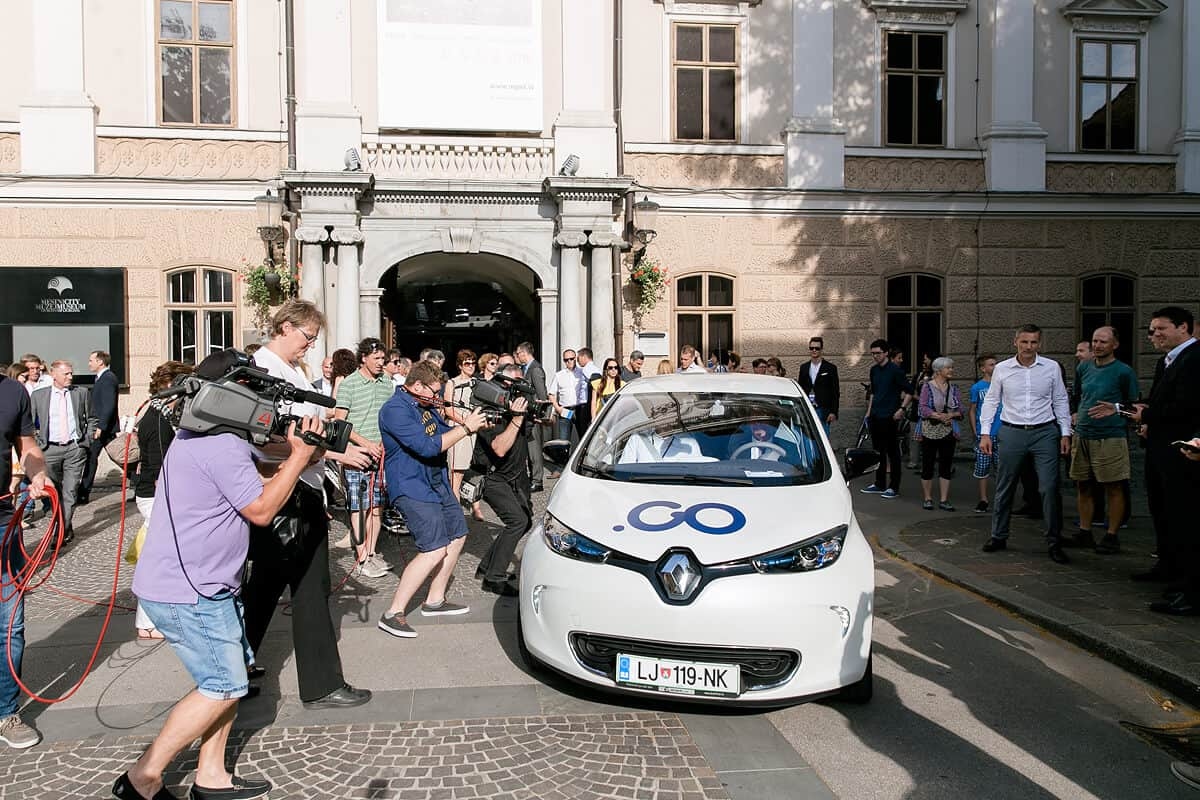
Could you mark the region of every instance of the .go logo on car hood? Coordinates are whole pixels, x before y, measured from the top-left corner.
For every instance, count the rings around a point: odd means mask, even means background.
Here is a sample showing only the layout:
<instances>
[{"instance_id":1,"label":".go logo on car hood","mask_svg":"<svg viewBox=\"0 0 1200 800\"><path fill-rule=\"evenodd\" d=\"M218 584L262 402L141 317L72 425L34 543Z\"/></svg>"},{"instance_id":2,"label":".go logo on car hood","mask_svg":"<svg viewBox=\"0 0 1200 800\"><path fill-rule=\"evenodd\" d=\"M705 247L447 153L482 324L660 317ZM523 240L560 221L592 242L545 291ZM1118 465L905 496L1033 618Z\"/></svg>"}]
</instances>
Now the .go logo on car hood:
<instances>
[{"instance_id":1,"label":".go logo on car hood","mask_svg":"<svg viewBox=\"0 0 1200 800\"><path fill-rule=\"evenodd\" d=\"M699 532L714 535L732 534L744 528L747 521L743 511L723 503L707 502L695 504L683 510L681 503L665 500L655 500L636 505L628 514L626 520L629 527L646 532L663 532L684 524ZM614 532L624 531L627 526L619 524L612 527ZM664 520L662 512L649 513L656 509L669 509Z\"/></svg>"}]
</instances>

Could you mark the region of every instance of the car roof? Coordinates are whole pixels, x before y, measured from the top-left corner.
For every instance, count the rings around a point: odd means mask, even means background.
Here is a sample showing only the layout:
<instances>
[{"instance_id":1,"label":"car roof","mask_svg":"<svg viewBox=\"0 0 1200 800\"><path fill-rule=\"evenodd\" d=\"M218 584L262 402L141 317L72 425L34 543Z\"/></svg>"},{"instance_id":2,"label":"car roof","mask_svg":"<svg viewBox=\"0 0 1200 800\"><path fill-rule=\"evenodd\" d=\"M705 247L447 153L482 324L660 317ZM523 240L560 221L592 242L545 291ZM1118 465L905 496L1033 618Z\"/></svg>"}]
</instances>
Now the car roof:
<instances>
[{"instance_id":1,"label":"car roof","mask_svg":"<svg viewBox=\"0 0 1200 800\"><path fill-rule=\"evenodd\" d=\"M791 397L801 396L800 387L792 379L751 373L700 373L696 372L646 376L630 382L622 387L625 393L636 394L671 391L678 392L713 392L763 394Z\"/></svg>"}]
</instances>

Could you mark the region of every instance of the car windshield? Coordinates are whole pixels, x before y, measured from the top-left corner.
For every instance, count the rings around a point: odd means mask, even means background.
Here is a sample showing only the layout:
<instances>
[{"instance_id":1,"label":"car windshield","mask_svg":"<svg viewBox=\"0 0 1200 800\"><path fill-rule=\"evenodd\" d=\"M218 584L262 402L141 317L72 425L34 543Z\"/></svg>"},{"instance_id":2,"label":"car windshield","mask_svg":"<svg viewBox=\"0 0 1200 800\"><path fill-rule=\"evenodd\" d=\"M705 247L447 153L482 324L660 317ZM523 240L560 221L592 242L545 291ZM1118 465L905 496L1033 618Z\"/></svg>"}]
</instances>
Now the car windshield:
<instances>
[{"instance_id":1,"label":"car windshield","mask_svg":"<svg viewBox=\"0 0 1200 800\"><path fill-rule=\"evenodd\" d=\"M830 462L812 416L800 399L783 396L734 392L664 391L620 394L608 404L582 444L583 452L575 464L575 472L591 477L621 481L746 486L804 485L821 482L830 478Z\"/></svg>"}]
</instances>

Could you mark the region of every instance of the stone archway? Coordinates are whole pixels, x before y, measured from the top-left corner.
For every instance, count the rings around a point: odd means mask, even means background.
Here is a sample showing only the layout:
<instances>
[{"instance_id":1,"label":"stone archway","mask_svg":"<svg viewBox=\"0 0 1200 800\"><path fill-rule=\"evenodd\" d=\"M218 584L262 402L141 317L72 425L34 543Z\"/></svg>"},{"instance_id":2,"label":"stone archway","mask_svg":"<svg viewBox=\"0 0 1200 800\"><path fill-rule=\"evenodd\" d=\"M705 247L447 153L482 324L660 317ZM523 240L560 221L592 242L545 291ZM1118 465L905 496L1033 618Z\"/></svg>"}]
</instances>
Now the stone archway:
<instances>
[{"instance_id":1,"label":"stone archway","mask_svg":"<svg viewBox=\"0 0 1200 800\"><path fill-rule=\"evenodd\" d=\"M406 258L388 269L379 278L379 313L382 336L412 358L424 347L440 348L452 361L454 352L464 348L476 351L509 352L521 341L538 341L542 330L538 275L524 263L493 253L456 253L432 252Z\"/></svg>"}]
</instances>

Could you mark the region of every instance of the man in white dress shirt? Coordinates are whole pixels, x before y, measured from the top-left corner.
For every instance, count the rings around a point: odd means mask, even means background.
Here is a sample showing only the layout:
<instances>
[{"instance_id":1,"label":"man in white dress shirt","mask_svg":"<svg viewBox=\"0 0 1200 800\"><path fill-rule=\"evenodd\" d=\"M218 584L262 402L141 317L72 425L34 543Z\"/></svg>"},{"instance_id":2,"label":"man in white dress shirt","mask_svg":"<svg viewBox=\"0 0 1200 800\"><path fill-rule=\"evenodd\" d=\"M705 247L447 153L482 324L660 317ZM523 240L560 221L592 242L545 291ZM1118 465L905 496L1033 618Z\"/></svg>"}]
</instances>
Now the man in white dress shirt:
<instances>
[{"instance_id":1,"label":"man in white dress shirt","mask_svg":"<svg viewBox=\"0 0 1200 800\"><path fill-rule=\"evenodd\" d=\"M1070 563L1061 546L1061 521L1059 505L1059 457L1070 454L1071 426L1068 396L1059 365L1055 361L1040 356L1041 329L1030 323L1018 329L1014 341L1017 355L997 365L980 413L980 431L989 431L999 408L1002 426L997 434L998 472L991 536L982 548L985 553L1006 549L1012 505L1022 462L1027 455L1032 457L1037 471L1049 557L1058 564ZM985 433L979 437L979 451L986 455L993 453L993 438Z\"/></svg>"}]
</instances>

